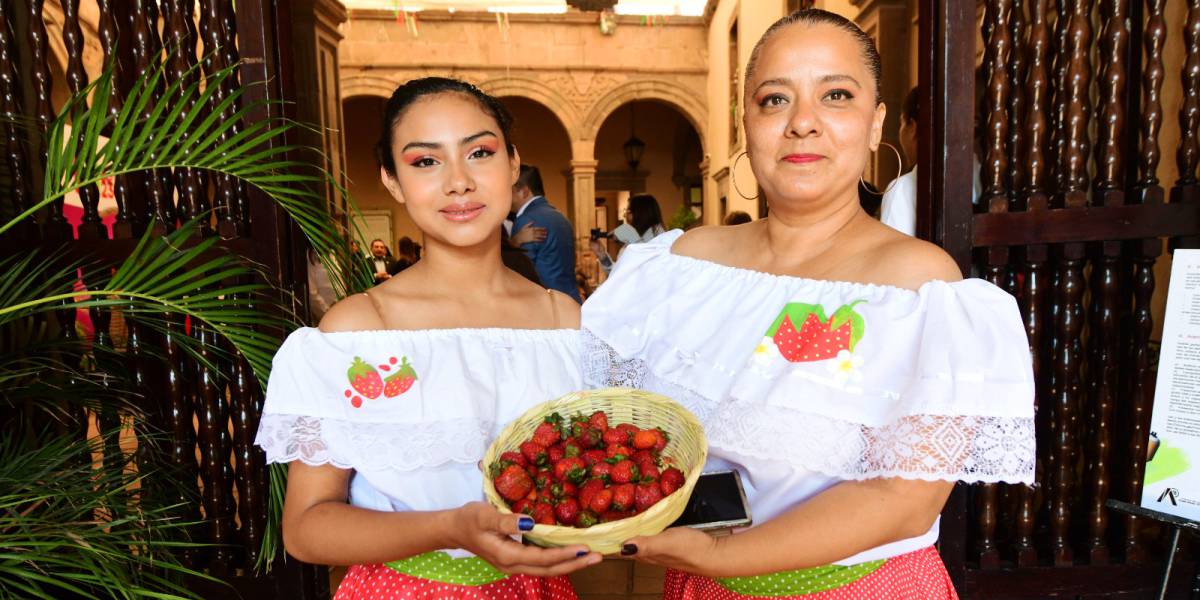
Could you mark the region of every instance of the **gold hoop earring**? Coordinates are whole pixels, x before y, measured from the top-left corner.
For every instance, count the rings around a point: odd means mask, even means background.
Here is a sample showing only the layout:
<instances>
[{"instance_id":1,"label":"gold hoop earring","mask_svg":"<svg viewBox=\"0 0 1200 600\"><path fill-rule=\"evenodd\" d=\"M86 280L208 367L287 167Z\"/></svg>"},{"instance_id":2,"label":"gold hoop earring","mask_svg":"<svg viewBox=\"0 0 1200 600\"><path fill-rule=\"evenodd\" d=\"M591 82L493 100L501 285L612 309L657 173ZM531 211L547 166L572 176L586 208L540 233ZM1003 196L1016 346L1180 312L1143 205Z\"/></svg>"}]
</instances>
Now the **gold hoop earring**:
<instances>
[{"instance_id":1,"label":"gold hoop earring","mask_svg":"<svg viewBox=\"0 0 1200 600\"><path fill-rule=\"evenodd\" d=\"M889 143L880 141L880 145L889 147L895 153L898 164L898 171L897 175L888 185L883 192L872 191L872 188L867 186L865 181L860 174L860 185L870 194L878 196L883 196L890 192L893 187L903 173L903 163L901 155L898 149L893 145Z\"/></svg>"},{"instance_id":2,"label":"gold hoop earring","mask_svg":"<svg viewBox=\"0 0 1200 600\"><path fill-rule=\"evenodd\" d=\"M758 196L757 194L753 197L746 196L739 188L736 182L736 174L737 166L742 157L747 156L747 152L743 150L735 159L730 172L730 177L734 188L738 195L747 200L757 200Z\"/></svg>"}]
</instances>

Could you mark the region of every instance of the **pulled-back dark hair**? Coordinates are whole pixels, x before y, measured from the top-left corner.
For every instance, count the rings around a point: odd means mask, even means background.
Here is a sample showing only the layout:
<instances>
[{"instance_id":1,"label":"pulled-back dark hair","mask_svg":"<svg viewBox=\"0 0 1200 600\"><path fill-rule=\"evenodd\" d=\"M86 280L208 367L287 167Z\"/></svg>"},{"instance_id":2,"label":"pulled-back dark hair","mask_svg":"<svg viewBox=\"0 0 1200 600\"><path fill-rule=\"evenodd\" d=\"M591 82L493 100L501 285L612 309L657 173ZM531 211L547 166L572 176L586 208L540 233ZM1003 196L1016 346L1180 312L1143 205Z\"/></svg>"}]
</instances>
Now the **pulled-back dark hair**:
<instances>
[{"instance_id":1,"label":"pulled-back dark hair","mask_svg":"<svg viewBox=\"0 0 1200 600\"><path fill-rule=\"evenodd\" d=\"M545 196L544 185L539 169L535 166L525 164L521 164L519 170L519 175L514 185L514 189L527 188L533 196Z\"/></svg>"},{"instance_id":2,"label":"pulled-back dark hair","mask_svg":"<svg viewBox=\"0 0 1200 600\"><path fill-rule=\"evenodd\" d=\"M408 81L397 88L385 105L381 137L375 145L376 160L390 175L395 176L396 169L392 148L394 128L406 110L416 101L424 97L446 93L458 93L475 100L483 111L496 121L507 150L510 156L514 153L514 147L511 141L512 116L505 106L497 99L483 92L473 85L459 80L440 77L427 77Z\"/></svg>"},{"instance_id":3,"label":"pulled-back dark hair","mask_svg":"<svg viewBox=\"0 0 1200 600\"><path fill-rule=\"evenodd\" d=\"M649 194L637 194L629 198L628 205L631 215L631 225L638 231L639 235L645 235L646 231L655 226L663 227L661 209L655 197Z\"/></svg>"},{"instance_id":4,"label":"pulled-back dark hair","mask_svg":"<svg viewBox=\"0 0 1200 600\"><path fill-rule=\"evenodd\" d=\"M762 48L770 37L781 29L790 25L799 23L811 26L822 24L831 25L852 35L859 46L861 55L875 84L876 103L882 103L880 88L881 72L881 59L873 40L855 24L844 17L835 13L820 9L811 8L798 10L778 20L767 29L753 48L746 68L746 84L749 85Z\"/></svg>"}]
</instances>

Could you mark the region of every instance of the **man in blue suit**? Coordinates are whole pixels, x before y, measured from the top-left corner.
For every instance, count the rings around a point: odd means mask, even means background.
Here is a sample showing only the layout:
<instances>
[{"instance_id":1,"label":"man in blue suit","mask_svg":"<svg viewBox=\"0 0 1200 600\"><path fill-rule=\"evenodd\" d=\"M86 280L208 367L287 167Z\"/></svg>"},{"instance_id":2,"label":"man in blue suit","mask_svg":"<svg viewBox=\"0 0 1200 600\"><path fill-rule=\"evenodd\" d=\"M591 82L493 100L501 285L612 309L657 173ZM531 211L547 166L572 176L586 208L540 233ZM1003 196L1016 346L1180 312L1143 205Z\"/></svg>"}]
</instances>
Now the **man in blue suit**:
<instances>
[{"instance_id":1,"label":"man in blue suit","mask_svg":"<svg viewBox=\"0 0 1200 600\"><path fill-rule=\"evenodd\" d=\"M563 292L580 303L575 274L575 244L573 228L568 219L548 203L544 195L544 189L539 170L535 167L521 164L519 177L513 188L513 208L516 214L512 228L514 233L529 225L545 229L545 240L529 243L521 245L532 261L542 284L548 288Z\"/></svg>"}]
</instances>

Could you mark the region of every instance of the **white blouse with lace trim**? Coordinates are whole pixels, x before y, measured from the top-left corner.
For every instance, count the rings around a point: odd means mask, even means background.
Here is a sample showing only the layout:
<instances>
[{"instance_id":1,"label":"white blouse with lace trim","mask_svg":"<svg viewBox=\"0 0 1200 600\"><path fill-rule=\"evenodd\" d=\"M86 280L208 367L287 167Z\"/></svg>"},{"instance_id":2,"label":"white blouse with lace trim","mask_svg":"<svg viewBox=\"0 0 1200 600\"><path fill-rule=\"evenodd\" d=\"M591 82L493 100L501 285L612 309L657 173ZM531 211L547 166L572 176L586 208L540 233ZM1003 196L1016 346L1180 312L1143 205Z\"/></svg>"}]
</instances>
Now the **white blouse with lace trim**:
<instances>
[{"instance_id":1,"label":"white blouse with lace trim","mask_svg":"<svg viewBox=\"0 0 1200 600\"><path fill-rule=\"evenodd\" d=\"M266 453L268 462L301 461L310 465L329 464L354 471L349 501L355 506L388 511L449 509L483 498L482 475L476 465L500 430L530 407L581 388L578 330L471 329L326 333L310 327L293 331L275 356L256 442Z\"/></svg>"},{"instance_id":2,"label":"white blouse with lace trim","mask_svg":"<svg viewBox=\"0 0 1200 600\"><path fill-rule=\"evenodd\" d=\"M762 523L839 481L884 477L942 480L1033 483L1035 451L1032 366L1023 324L1014 298L983 280L926 283L919 290L782 276L730 267L671 253L671 246L682 232L669 232L648 243L630 246L612 276L583 306L585 384L592 386L622 385L656 391L676 398L696 414L705 426L711 458L706 470L736 468L743 472L755 522ZM880 547L839 562L849 564L893 556L925 546L936 540L937 524L925 535Z\"/></svg>"}]
</instances>

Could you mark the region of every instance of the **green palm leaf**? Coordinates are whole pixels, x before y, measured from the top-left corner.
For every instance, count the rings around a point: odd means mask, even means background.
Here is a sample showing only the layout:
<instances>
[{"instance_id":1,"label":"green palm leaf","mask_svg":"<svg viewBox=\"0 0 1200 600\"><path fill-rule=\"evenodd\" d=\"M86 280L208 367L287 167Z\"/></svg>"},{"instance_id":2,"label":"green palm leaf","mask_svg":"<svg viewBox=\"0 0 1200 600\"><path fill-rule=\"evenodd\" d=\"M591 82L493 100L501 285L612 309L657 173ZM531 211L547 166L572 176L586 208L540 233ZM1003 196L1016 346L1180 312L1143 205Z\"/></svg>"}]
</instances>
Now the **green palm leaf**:
<instances>
[{"instance_id":1,"label":"green palm leaf","mask_svg":"<svg viewBox=\"0 0 1200 600\"><path fill-rule=\"evenodd\" d=\"M371 286L370 275L355 267L346 242L350 236L329 215L324 194L327 185L347 201L352 216L358 213L345 190L300 152L318 152L283 141L302 125L282 119L251 119L271 102L247 100L246 88L231 86L238 65L206 74L202 86L197 68L167 84L166 61L138 76L116 116L109 113L110 68L67 103L46 132L47 157L42 197L26 211L0 224L0 236L70 192L122 174L161 169L201 169L234 177L261 191L291 217L316 253L339 296ZM69 261L62 255L47 257L31 253L0 259L0 329L8 335L55 311L83 308L119 309L126 317L167 335L202 365L219 374L215 363L226 357L220 345L201 346L200 334L220 336L247 361L263 388L282 333L300 321L291 308L300 305L289 294L270 285L259 268L221 249L214 238L201 239L199 218L164 236L143 235L131 255L115 266ZM34 568L0 550L0 594L51 598L61 591L89 595L99 590L115 597L174 597L190 595L149 568L139 570L139 581L129 582L122 566L149 559L168 573L184 570L167 555L123 549L119 539L106 547L87 540L94 552L83 552L79 544L62 543L91 526L67 520L56 540L31 534L21 542L27 547L41 549ZM61 377L61 394L78 392L103 402L129 401L126 388L87 391L92 379L78 361L82 352L66 351L61 341L42 349L47 357L40 367ZM282 510L285 467L271 465L268 528L258 566L269 566L280 550L279 521ZM30 383L38 361L0 361L0 382L7 384L9 403L51 392ZM37 532L49 531L51 520L42 509L24 519ZM169 525L145 518L140 525L149 532L162 527L165 536L156 547L166 549ZM0 493L0 513L5 501L32 502L31 492ZM190 107L210 107L218 90L233 89L213 110L184 110ZM92 492L102 496L121 481L101 481ZM0 514L0 548L7 548L5 522ZM182 332L182 318L189 318L192 336ZM80 272L87 290L74 290ZM0 490L23 490L9 486L0 476ZM74 448L54 447L59 453L80 452ZM100 137L105 130L111 134L106 143ZM350 218L354 230L359 219Z\"/></svg>"}]
</instances>

